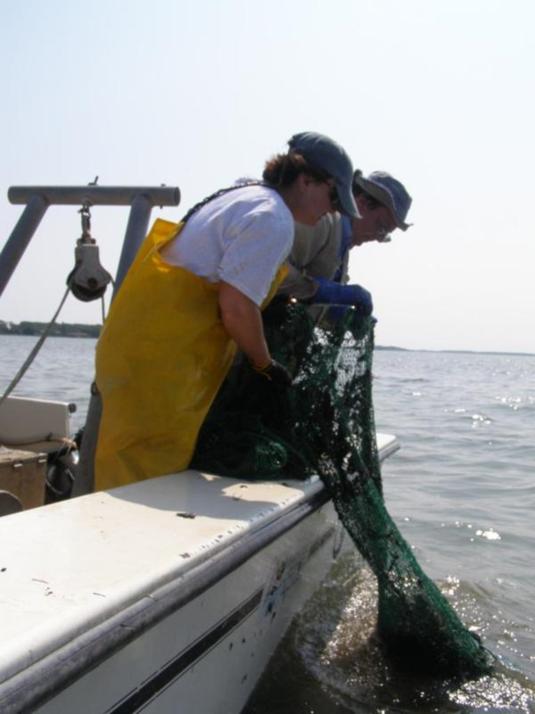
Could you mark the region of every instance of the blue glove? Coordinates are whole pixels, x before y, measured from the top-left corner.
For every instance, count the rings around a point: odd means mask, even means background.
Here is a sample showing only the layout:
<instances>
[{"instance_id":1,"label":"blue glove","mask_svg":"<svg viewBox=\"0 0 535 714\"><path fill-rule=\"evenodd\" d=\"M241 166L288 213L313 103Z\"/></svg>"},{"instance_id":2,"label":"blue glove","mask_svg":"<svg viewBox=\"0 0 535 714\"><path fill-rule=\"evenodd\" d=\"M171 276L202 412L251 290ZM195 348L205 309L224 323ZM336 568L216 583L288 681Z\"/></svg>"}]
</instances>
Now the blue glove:
<instances>
[{"instance_id":1,"label":"blue glove","mask_svg":"<svg viewBox=\"0 0 535 714\"><path fill-rule=\"evenodd\" d=\"M313 298L313 303L319 303L345 305L353 305L361 315L367 316L371 315L373 308L372 298L370 293L359 285L342 285L334 281L328 280L324 278L314 278L319 286Z\"/></svg>"},{"instance_id":2,"label":"blue glove","mask_svg":"<svg viewBox=\"0 0 535 714\"><path fill-rule=\"evenodd\" d=\"M334 322L338 322L344 318L346 314L347 310L353 309L350 306L335 305L327 309L327 317L330 321Z\"/></svg>"}]
</instances>

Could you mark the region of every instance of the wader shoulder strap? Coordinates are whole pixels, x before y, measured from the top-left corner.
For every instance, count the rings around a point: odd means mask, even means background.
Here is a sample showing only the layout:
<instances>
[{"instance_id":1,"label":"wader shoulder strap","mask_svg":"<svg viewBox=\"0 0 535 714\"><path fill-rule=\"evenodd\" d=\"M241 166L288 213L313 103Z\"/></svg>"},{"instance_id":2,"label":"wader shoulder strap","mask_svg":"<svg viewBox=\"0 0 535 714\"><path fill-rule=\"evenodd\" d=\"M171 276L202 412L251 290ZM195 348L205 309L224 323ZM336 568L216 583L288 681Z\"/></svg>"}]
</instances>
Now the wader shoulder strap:
<instances>
[{"instance_id":1,"label":"wader shoulder strap","mask_svg":"<svg viewBox=\"0 0 535 714\"><path fill-rule=\"evenodd\" d=\"M192 207L181 220L181 223L186 223L190 217L205 205L211 201L229 192L249 186L263 186L271 188L265 181L256 181L252 180L250 181L244 181L230 187L220 189L214 193L203 199Z\"/></svg>"}]
</instances>

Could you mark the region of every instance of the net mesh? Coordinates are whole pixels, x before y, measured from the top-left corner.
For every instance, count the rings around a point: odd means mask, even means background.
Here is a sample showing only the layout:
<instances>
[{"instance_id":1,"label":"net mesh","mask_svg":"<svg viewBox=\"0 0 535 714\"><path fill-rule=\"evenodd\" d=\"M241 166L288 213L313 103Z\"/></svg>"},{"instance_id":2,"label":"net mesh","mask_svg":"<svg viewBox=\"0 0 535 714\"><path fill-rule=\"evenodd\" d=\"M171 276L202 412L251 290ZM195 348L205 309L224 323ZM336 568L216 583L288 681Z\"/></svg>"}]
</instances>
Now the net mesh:
<instances>
[{"instance_id":1,"label":"net mesh","mask_svg":"<svg viewBox=\"0 0 535 714\"><path fill-rule=\"evenodd\" d=\"M378 581L378 610L377 633L387 650L407 663L443 676L476 676L489 672L493 659L476 637L466 629L436 585L425 575L386 509L382 494L380 467L376 443L372 391L373 319L358 317L355 311L347 310L343 319L317 326L304 306L296 304L279 303L270 307L264 317L266 335L272 355L288 367L294 378L294 386L288 390L277 389L243 362L234 365L201 430L192 466L200 470L238 478L257 479L302 479L318 473L332 497L336 511L355 544L372 569Z\"/></svg>"}]
</instances>

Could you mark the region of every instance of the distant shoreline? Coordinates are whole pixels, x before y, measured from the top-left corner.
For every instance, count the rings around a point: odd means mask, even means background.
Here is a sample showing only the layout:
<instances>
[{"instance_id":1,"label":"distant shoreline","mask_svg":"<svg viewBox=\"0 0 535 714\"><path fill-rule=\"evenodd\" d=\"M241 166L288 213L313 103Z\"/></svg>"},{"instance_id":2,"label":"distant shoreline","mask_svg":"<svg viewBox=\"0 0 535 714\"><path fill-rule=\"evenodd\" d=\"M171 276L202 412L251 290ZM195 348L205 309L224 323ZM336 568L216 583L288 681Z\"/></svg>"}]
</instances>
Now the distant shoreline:
<instances>
[{"instance_id":1,"label":"distant shoreline","mask_svg":"<svg viewBox=\"0 0 535 714\"><path fill-rule=\"evenodd\" d=\"M74 323L56 323L51 329L49 336L56 337L98 338L102 326L98 324L89 325ZM457 354L477 354L534 357L535 353L520 352L490 351L447 349L406 348L395 346L386 346L376 345L375 350L380 351L421 352ZM26 321L19 323L8 322L0 320L0 335L40 336L48 323Z\"/></svg>"},{"instance_id":2,"label":"distant shoreline","mask_svg":"<svg viewBox=\"0 0 535 714\"><path fill-rule=\"evenodd\" d=\"M101 330L101 325L89 325L74 323L56 323L50 329L49 336L54 337L81 337L98 338ZM8 322L0 320L0 335L34 336L38 336L42 335L48 323L25 321L18 323Z\"/></svg>"},{"instance_id":3,"label":"distant shoreline","mask_svg":"<svg viewBox=\"0 0 535 714\"><path fill-rule=\"evenodd\" d=\"M535 357L535 353L523 352L495 351L456 349L441 349L419 348L405 348L394 346L385 346L375 345L375 350L380 351L391 351L414 352L440 353L451 354L472 354L491 355L514 356L520 356Z\"/></svg>"}]
</instances>

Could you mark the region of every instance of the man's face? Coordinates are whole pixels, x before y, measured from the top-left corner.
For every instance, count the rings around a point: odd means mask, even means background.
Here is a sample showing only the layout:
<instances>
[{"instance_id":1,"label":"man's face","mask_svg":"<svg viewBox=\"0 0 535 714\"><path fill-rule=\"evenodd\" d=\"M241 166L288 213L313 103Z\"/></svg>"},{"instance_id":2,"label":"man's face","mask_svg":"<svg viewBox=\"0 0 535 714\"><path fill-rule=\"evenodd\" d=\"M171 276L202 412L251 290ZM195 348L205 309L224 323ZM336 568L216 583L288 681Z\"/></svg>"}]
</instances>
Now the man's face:
<instances>
[{"instance_id":1,"label":"man's face","mask_svg":"<svg viewBox=\"0 0 535 714\"><path fill-rule=\"evenodd\" d=\"M353 219L352 224L352 245L357 246L367 242L382 241L387 235L395 230L397 226L392 213L388 207L380 205L371 209L365 196L361 195L355 198L362 219Z\"/></svg>"}]
</instances>

